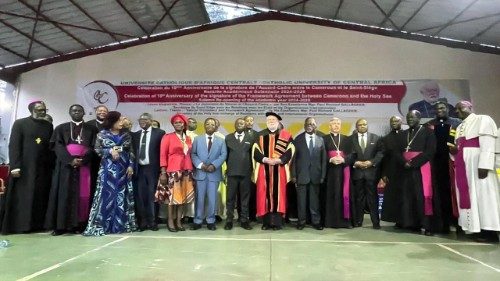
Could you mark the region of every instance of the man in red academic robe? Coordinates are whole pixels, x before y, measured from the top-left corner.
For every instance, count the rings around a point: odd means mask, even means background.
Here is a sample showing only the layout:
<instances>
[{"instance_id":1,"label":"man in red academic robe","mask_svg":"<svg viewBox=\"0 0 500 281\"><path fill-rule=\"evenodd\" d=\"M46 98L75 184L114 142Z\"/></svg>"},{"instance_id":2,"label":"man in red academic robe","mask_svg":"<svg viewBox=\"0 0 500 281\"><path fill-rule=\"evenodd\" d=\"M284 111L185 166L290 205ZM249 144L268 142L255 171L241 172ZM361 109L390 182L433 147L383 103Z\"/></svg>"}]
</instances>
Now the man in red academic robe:
<instances>
[{"instance_id":1,"label":"man in red academic robe","mask_svg":"<svg viewBox=\"0 0 500 281\"><path fill-rule=\"evenodd\" d=\"M282 118L277 114L273 112L266 112L266 119L267 129L260 132L252 151L254 163L254 179L256 186L257 217L263 217L263 230L274 229L281 229L286 211L286 185L290 180L290 176L288 164L293 155L294 149L292 142L292 137L290 133L283 129L279 130L279 125Z\"/></svg>"}]
</instances>

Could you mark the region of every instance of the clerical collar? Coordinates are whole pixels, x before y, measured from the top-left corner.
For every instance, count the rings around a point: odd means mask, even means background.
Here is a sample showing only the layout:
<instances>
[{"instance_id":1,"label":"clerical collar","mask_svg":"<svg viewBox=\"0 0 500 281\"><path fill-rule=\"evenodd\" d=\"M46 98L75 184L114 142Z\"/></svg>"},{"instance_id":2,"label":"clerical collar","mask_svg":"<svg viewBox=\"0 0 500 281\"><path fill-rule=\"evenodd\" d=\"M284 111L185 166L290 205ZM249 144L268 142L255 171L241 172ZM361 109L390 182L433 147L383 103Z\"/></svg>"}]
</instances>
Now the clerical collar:
<instances>
[{"instance_id":1,"label":"clerical collar","mask_svg":"<svg viewBox=\"0 0 500 281\"><path fill-rule=\"evenodd\" d=\"M269 129L268 130L272 133L274 133L278 131L278 129L277 129L273 131Z\"/></svg>"},{"instance_id":2,"label":"clerical collar","mask_svg":"<svg viewBox=\"0 0 500 281\"><path fill-rule=\"evenodd\" d=\"M73 123L77 126L78 126L83 123L83 120L79 122L74 121L70 121Z\"/></svg>"},{"instance_id":3,"label":"clerical collar","mask_svg":"<svg viewBox=\"0 0 500 281\"><path fill-rule=\"evenodd\" d=\"M105 120L101 121L97 119L95 119L97 123L102 124L104 121Z\"/></svg>"},{"instance_id":4,"label":"clerical collar","mask_svg":"<svg viewBox=\"0 0 500 281\"><path fill-rule=\"evenodd\" d=\"M336 133L330 133L334 136L338 136L340 134Z\"/></svg>"},{"instance_id":5,"label":"clerical collar","mask_svg":"<svg viewBox=\"0 0 500 281\"><path fill-rule=\"evenodd\" d=\"M393 130L393 133L394 131L397 135L400 131L401 130Z\"/></svg>"}]
</instances>

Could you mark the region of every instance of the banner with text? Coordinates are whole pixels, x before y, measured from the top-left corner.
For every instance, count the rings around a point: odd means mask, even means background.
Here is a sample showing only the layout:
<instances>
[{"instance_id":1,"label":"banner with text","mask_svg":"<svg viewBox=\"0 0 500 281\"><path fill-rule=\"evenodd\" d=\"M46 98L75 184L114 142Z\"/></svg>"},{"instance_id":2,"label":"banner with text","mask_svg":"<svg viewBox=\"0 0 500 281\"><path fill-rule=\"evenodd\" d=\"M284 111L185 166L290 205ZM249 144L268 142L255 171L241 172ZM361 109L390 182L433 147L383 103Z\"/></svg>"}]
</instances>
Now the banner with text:
<instances>
[{"instance_id":1,"label":"banner with text","mask_svg":"<svg viewBox=\"0 0 500 281\"><path fill-rule=\"evenodd\" d=\"M208 117L215 117L221 121L221 133L228 133L234 130L234 119L248 115L254 116L256 121L255 130L265 129L264 112L274 111L283 116L283 124L295 135L303 129L303 122L306 117L312 116L316 118L321 131L328 132L328 121L334 116L343 119L343 132L349 134L354 128L354 121L359 118L367 118L371 131L383 134L387 131L389 118L394 115L404 116L409 109L417 106L425 117L432 117L432 103L439 99L443 99L454 105L458 100L469 98L468 80L462 80L300 80L281 81L271 80L205 81L125 81L113 82L98 80L79 85L78 98L90 113L97 105L105 105L111 110L117 110L134 120L143 112L150 112L161 124L166 131L172 131L169 121L170 116L178 112L197 119L200 124L197 131L203 133L203 120Z\"/></svg>"}]
</instances>

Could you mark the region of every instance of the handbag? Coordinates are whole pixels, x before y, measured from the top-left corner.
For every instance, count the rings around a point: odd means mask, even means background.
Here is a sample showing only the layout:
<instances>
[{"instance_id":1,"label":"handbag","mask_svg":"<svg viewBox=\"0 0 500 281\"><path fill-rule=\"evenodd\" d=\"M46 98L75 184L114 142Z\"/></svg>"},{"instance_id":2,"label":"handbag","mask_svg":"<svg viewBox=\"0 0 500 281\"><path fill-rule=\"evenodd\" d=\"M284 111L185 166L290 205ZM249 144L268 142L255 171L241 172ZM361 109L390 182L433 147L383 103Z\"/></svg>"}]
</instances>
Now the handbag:
<instances>
[{"instance_id":1,"label":"handbag","mask_svg":"<svg viewBox=\"0 0 500 281\"><path fill-rule=\"evenodd\" d=\"M164 185L161 184L160 180L159 178L157 185L157 189L155 193L155 202L163 202L168 203L171 193L168 187Z\"/></svg>"}]
</instances>

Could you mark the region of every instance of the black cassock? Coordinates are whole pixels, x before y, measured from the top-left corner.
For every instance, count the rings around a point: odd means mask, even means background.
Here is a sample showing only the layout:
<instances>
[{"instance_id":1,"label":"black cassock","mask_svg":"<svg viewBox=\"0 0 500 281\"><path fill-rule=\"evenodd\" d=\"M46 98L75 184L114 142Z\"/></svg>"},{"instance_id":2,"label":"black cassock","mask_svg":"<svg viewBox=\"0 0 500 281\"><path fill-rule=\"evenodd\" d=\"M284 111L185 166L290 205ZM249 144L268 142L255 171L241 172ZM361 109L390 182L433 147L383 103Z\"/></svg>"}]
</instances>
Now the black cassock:
<instances>
[{"instance_id":1,"label":"black cassock","mask_svg":"<svg viewBox=\"0 0 500 281\"><path fill-rule=\"evenodd\" d=\"M2 234L17 233L40 230L43 228L49 193L54 158L50 146L50 140L53 130L52 124L44 120L35 119L31 117L27 117L15 121L12 128L9 144L9 150L10 166L11 170L16 169L21 169L21 175L18 179L11 176L5 199L4 214L2 214Z\"/></svg>"},{"instance_id":2,"label":"black cassock","mask_svg":"<svg viewBox=\"0 0 500 281\"><path fill-rule=\"evenodd\" d=\"M403 131L400 139L399 154L398 153L399 162L402 168L401 178L400 217L395 221L403 227L417 229L421 227L427 230L431 230L432 218L439 213L439 206L436 206L435 200L438 197L433 187L433 215L425 215L424 208L424 197L422 181L421 166L430 161L432 168L432 160L434 156L436 147L436 141L433 131L422 125L420 130L416 129L408 129ZM405 161L402 153L406 151L409 145L409 152L422 152L421 154L412 159L410 168L404 168Z\"/></svg>"},{"instance_id":3,"label":"black cassock","mask_svg":"<svg viewBox=\"0 0 500 281\"><path fill-rule=\"evenodd\" d=\"M441 217L439 218L435 218L434 228L438 230L442 227L445 232L449 232L449 228L452 223L456 224L456 218L453 217L452 204L452 196L450 174L450 165L449 148L448 143L454 143L454 133L450 134L450 130L455 130L461 122L461 120L453 117L446 118L437 118L430 120L427 124L429 128L433 130L436 137L436 153L434 157L433 174L435 181L435 188L439 194Z\"/></svg>"},{"instance_id":4,"label":"black cassock","mask_svg":"<svg viewBox=\"0 0 500 281\"><path fill-rule=\"evenodd\" d=\"M402 130L392 131L383 138L384 152L384 156L381 165L381 177L387 177L388 181L384 189L384 195L381 218L383 221L396 222L400 212L400 208L399 199L401 195L400 186L401 173L403 168L398 160L399 147Z\"/></svg>"},{"instance_id":5,"label":"black cassock","mask_svg":"<svg viewBox=\"0 0 500 281\"><path fill-rule=\"evenodd\" d=\"M75 169L71 166L71 162L77 157L71 156L66 148L68 144L79 144L88 148L87 153L82 157L84 165L90 165L94 156L94 145L97 133L97 128L86 123L82 123L78 126L71 122L60 124L56 127L52 136L51 141L54 146L54 150L57 158L52 181L52 186L50 194L45 226L47 229L70 230L80 227L82 223L86 223L87 221L79 221L78 209L80 197L80 174L79 169ZM95 182L91 181L91 186L95 185ZM93 201L89 201L89 208L91 203ZM88 213L86 215L88 220Z\"/></svg>"},{"instance_id":6,"label":"black cassock","mask_svg":"<svg viewBox=\"0 0 500 281\"><path fill-rule=\"evenodd\" d=\"M351 218L345 218L344 215L343 189L344 179L344 169L349 161L348 159L351 148L350 142L348 137L340 134L335 136L331 133L324 136L325 147L327 151L327 157L326 190L324 190L324 223L325 227L338 228L344 228L352 226ZM338 149L345 153L345 163L337 165L335 165L329 162L330 157L329 152ZM350 192L350 203L352 200L352 189ZM352 217L352 203L351 202L350 211Z\"/></svg>"}]
</instances>

